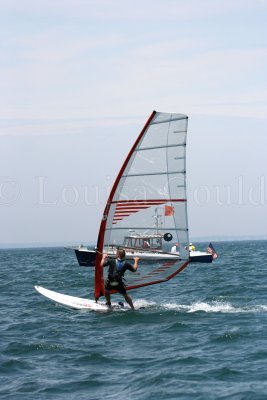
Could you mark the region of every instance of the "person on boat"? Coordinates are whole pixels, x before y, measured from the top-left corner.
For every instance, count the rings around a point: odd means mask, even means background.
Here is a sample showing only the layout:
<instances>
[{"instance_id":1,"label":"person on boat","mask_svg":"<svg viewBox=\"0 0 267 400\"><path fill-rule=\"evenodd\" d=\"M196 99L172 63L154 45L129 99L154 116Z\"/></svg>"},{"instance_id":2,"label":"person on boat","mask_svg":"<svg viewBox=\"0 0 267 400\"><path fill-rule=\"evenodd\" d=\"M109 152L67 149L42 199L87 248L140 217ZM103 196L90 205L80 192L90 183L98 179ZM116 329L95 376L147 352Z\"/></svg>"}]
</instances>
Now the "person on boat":
<instances>
[{"instance_id":1,"label":"person on boat","mask_svg":"<svg viewBox=\"0 0 267 400\"><path fill-rule=\"evenodd\" d=\"M196 249L196 247L192 244L194 243L190 243L189 246L189 251L195 251Z\"/></svg>"},{"instance_id":2,"label":"person on boat","mask_svg":"<svg viewBox=\"0 0 267 400\"><path fill-rule=\"evenodd\" d=\"M150 248L150 245L148 241L146 240L144 240L143 244L143 248L146 249Z\"/></svg>"},{"instance_id":3,"label":"person on boat","mask_svg":"<svg viewBox=\"0 0 267 400\"><path fill-rule=\"evenodd\" d=\"M104 254L101 261L101 265L104 267L109 267L108 272L108 276L105 282L105 295L108 307L111 307L110 291L115 290L123 296L125 300L130 306L134 311L134 306L131 297L127 294L125 286L123 279L125 272L128 270L132 272L137 272L139 258L137 257L134 258L134 266L125 261L125 250L119 249L116 254L116 259L106 259L108 254Z\"/></svg>"},{"instance_id":4,"label":"person on boat","mask_svg":"<svg viewBox=\"0 0 267 400\"><path fill-rule=\"evenodd\" d=\"M173 247L172 245L171 252L172 253L179 253L179 243L176 243Z\"/></svg>"}]
</instances>

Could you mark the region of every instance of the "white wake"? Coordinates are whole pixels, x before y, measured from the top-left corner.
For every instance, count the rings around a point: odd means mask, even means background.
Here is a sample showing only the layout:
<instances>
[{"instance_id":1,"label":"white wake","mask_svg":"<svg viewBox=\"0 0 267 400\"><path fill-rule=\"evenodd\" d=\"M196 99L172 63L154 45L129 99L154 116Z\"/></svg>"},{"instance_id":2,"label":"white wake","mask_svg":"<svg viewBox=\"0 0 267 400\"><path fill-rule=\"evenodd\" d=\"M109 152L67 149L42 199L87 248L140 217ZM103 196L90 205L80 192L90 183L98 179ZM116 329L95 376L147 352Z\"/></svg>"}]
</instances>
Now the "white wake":
<instances>
[{"instance_id":1,"label":"white wake","mask_svg":"<svg viewBox=\"0 0 267 400\"><path fill-rule=\"evenodd\" d=\"M267 305L258 305L239 307L241 306L235 306L228 302L219 301L205 302L196 302L187 305L183 304L171 303L167 303L159 304L155 302L142 299L139 299L133 302L136 309L152 309L169 310L185 312L190 313L200 312L213 313L258 313L267 312Z\"/></svg>"}]
</instances>

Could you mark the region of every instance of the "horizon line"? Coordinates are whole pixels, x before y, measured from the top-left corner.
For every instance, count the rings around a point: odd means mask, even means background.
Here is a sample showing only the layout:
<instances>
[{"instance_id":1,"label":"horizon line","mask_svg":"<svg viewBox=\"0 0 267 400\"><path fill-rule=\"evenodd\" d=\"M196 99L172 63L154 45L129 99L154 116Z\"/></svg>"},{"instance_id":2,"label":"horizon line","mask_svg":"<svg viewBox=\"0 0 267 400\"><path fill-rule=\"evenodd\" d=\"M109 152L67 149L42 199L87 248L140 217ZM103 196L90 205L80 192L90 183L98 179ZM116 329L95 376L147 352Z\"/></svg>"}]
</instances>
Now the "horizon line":
<instances>
[{"instance_id":1,"label":"horizon line","mask_svg":"<svg viewBox=\"0 0 267 400\"><path fill-rule=\"evenodd\" d=\"M6 249L35 248L56 248L60 247L65 248L63 247L69 248L72 246L78 246L82 243L65 242L43 242L33 243L0 243L0 250ZM192 237L189 241L202 243L207 242L218 242L241 241L262 241L260 240L267 241L267 235L258 235L256 236L225 236L203 237ZM97 242L87 241L89 242L82 242L87 244L84 246L95 246Z\"/></svg>"}]
</instances>

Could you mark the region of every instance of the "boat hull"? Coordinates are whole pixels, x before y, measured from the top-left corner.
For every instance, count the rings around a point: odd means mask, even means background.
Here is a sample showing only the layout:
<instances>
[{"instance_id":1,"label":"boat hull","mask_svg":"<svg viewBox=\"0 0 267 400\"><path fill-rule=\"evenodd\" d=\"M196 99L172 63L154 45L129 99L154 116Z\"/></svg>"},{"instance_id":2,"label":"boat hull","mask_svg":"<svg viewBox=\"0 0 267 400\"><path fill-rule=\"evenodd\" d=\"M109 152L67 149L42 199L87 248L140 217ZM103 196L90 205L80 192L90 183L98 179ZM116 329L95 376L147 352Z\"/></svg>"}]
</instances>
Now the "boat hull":
<instances>
[{"instance_id":1,"label":"boat hull","mask_svg":"<svg viewBox=\"0 0 267 400\"><path fill-rule=\"evenodd\" d=\"M78 249L74 249L76 257L80 266L89 266L94 267L95 265L96 253L94 250L90 250L88 249L87 251L83 250L82 251Z\"/></svg>"},{"instance_id":2,"label":"boat hull","mask_svg":"<svg viewBox=\"0 0 267 400\"><path fill-rule=\"evenodd\" d=\"M212 254L206 252L194 251L192 252L190 252L190 256L189 258L190 262L207 263L212 263L213 259Z\"/></svg>"},{"instance_id":3,"label":"boat hull","mask_svg":"<svg viewBox=\"0 0 267 400\"><path fill-rule=\"evenodd\" d=\"M152 263L158 261L168 261L179 260L179 255L173 254L160 253L140 252L136 251L130 253L126 252L126 260L133 260L134 257L139 257L141 261L148 263ZM91 267L95 267L96 251L85 248L79 249L81 248L75 248L74 250L78 262L80 266ZM211 254L204 252L197 251L193 252L190 252L190 256L189 258L190 262L207 263L212 263L213 259ZM110 256L115 256L115 252L114 254L110 254Z\"/></svg>"}]
</instances>

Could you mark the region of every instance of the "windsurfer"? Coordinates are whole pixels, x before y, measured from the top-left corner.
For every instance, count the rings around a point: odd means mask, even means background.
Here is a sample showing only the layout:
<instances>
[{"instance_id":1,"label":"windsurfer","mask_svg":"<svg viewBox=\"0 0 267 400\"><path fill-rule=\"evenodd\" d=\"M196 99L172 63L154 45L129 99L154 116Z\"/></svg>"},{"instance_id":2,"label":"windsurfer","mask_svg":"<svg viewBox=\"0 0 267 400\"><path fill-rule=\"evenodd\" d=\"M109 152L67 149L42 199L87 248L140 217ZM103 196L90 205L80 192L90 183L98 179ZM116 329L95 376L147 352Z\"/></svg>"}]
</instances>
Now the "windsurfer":
<instances>
[{"instance_id":1,"label":"windsurfer","mask_svg":"<svg viewBox=\"0 0 267 400\"><path fill-rule=\"evenodd\" d=\"M108 306L111 307L110 291L115 290L119 293L124 297L126 301L134 311L134 306L131 297L127 294L124 283L123 278L126 271L128 270L132 272L137 272L139 257L134 258L134 266L125 261L125 252L123 249L117 250L116 256L116 260L112 259L106 259L108 254L104 254L101 261L101 265L104 267L109 267L108 272L108 276L105 282L105 295Z\"/></svg>"}]
</instances>

